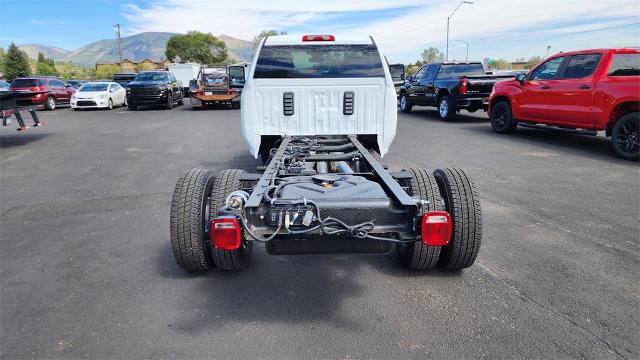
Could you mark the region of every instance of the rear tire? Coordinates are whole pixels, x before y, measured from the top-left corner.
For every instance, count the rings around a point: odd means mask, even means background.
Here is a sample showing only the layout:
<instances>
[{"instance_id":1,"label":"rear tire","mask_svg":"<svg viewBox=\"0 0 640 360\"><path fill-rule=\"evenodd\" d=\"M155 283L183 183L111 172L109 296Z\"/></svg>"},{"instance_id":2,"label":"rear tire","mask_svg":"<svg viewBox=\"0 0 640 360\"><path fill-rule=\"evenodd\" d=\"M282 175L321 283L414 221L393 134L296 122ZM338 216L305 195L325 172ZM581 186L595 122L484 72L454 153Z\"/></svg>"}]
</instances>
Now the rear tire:
<instances>
[{"instance_id":1,"label":"rear tire","mask_svg":"<svg viewBox=\"0 0 640 360\"><path fill-rule=\"evenodd\" d=\"M46 100L44 104L45 109L48 110L55 110L56 108L56 102L54 97L53 96L49 96Z\"/></svg>"},{"instance_id":2,"label":"rear tire","mask_svg":"<svg viewBox=\"0 0 640 360\"><path fill-rule=\"evenodd\" d=\"M456 115L456 111L452 104L450 95L444 95L439 98L438 104L438 113L440 120L445 121L449 121L453 119Z\"/></svg>"},{"instance_id":3,"label":"rear tire","mask_svg":"<svg viewBox=\"0 0 640 360\"><path fill-rule=\"evenodd\" d=\"M619 119L614 126L612 131L611 142L614 150L619 157L627 160L638 161L640 158L640 132L639 128L640 118L640 113L628 113Z\"/></svg>"},{"instance_id":4,"label":"rear tire","mask_svg":"<svg viewBox=\"0 0 640 360\"><path fill-rule=\"evenodd\" d=\"M428 202L421 207L415 223L420 224L423 214L429 211L433 211L442 210L442 202L437 183L433 175L428 172L424 169L416 168L412 168L407 171L414 176L410 181L408 194L411 196L418 196L423 200ZM425 270L433 268L438 262L441 250L441 247L435 246L426 246L420 239L412 243L396 243L396 248L401 264L409 269L416 270ZM420 234L420 228L416 229Z\"/></svg>"},{"instance_id":5,"label":"rear tire","mask_svg":"<svg viewBox=\"0 0 640 360\"><path fill-rule=\"evenodd\" d=\"M239 177L246 171L235 169L229 169L221 172L215 179L212 190L211 197L211 203L210 208L212 209L209 221L215 217L217 209L225 205L226 197L233 191L241 190L241 184ZM225 270L239 270L244 269L247 265L252 252L253 242L243 239L240 247L235 250L218 250L212 247L212 256L216 267Z\"/></svg>"},{"instance_id":6,"label":"rear tire","mask_svg":"<svg viewBox=\"0 0 640 360\"><path fill-rule=\"evenodd\" d=\"M491 110L490 119L492 128L496 133L505 134L512 133L516 130L517 126L517 121L514 119L510 105L507 101L498 101L492 106Z\"/></svg>"},{"instance_id":7,"label":"rear tire","mask_svg":"<svg viewBox=\"0 0 640 360\"><path fill-rule=\"evenodd\" d=\"M409 102L409 100L408 96L406 92L402 92L399 100L400 106L399 104L401 112L406 113L410 113L412 108L412 106Z\"/></svg>"},{"instance_id":8,"label":"rear tire","mask_svg":"<svg viewBox=\"0 0 640 360\"><path fill-rule=\"evenodd\" d=\"M188 271L202 271L210 269L213 265L210 253L206 244L209 240L207 207L211 194L212 187L215 179L212 171L200 169L193 169L188 171L178 179L173 195L170 216L170 225L171 243L174 256L179 266Z\"/></svg>"},{"instance_id":9,"label":"rear tire","mask_svg":"<svg viewBox=\"0 0 640 360\"><path fill-rule=\"evenodd\" d=\"M463 170L447 168L435 170L434 174L441 195L444 200L446 209L452 217L453 223L452 237L448 245L442 248L438 265L446 269L457 270L469 267L474 263L480 248L482 236L482 219L481 208L476 188Z\"/></svg>"}]
</instances>

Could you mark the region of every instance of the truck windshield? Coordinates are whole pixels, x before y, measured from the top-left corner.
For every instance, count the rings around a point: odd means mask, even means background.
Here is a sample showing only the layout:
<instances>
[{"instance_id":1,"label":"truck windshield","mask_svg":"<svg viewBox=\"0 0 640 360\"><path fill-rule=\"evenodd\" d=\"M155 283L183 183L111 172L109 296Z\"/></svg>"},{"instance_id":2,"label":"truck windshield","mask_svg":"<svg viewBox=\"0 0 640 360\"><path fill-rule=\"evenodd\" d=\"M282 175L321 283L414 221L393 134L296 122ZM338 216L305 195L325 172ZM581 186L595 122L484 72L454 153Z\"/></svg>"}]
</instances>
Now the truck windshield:
<instances>
[{"instance_id":1,"label":"truck windshield","mask_svg":"<svg viewBox=\"0 0 640 360\"><path fill-rule=\"evenodd\" d=\"M134 81L156 81L158 82L167 80L167 76L166 73L155 73L151 72L153 73L143 73L139 74L135 77Z\"/></svg>"},{"instance_id":2,"label":"truck windshield","mask_svg":"<svg viewBox=\"0 0 640 360\"><path fill-rule=\"evenodd\" d=\"M273 46L263 46L257 61L254 78L347 78L384 77L384 69L377 48L373 45L275 45Z\"/></svg>"},{"instance_id":3,"label":"truck windshield","mask_svg":"<svg viewBox=\"0 0 640 360\"><path fill-rule=\"evenodd\" d=\"M476 64L443 64L438 75L438 78L459 77L466 76L486 75L482 64L478 63Z\"/></svg>"}]
</instances>

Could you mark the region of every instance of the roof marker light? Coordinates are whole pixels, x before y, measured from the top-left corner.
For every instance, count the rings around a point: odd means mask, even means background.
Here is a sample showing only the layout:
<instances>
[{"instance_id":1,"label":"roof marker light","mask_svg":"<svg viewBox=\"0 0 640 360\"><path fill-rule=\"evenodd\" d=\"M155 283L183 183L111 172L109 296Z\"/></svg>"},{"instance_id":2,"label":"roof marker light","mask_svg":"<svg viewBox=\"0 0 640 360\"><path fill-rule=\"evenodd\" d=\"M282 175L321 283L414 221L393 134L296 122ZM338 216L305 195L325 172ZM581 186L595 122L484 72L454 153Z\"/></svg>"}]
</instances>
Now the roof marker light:
<instances>
[{"instance_id":1,"label":"roof marker light","mask_svg":"<svg viewBox=\"0 0 640 360\"><path fill-rule=\"evenodd\" d=\"M302 39L303 42L312 41L335 41L335 36L333 35L304 35Z\"/></svg>"}]
</instances>

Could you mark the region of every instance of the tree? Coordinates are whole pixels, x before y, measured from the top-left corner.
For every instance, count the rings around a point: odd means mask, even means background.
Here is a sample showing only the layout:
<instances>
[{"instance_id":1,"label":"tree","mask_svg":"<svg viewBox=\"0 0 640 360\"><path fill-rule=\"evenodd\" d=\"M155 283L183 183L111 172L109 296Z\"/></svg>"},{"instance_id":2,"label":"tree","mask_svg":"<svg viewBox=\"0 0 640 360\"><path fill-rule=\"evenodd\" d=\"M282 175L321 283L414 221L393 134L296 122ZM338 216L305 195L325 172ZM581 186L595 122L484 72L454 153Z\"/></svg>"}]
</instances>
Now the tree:
<instances>
[{"instance_id":1,"label":"tree","mask_svg":"<svg viewBox=\"0 0 640 360\"><path fill-rule=\"evenodd\" d=\"M205 34L197 31L191 31L184 35L175 35L171 37L167 43L165 54L168 60L173 61L177 57L186 62L195 62L205 64L223 64L227 58L227 51L225 43L214 36L210 33Z\"/></svg>"},{"instance_id":2,"label":"tree","mask_svg":"<svg viewBox=\"0 0 640 360\"><path fill-rule=\"evenodd\" d=\"M527 61L526 67L528 68L526 69L531 69L541 62L543 61L542 57L538 56L533 56L535 57L530 57Z\"/></svg>"},{"instance_id":3,"label":"tree","mask_svg":"<svg viewBox=\"0 0 640 360\"><path fill-rule=\"evenodd\" d=\"M256 49L262 39L268 36L286 35L288 33L276 30L264 30L254 37L252 41L254 49L255 47Z\"/></svg>"},{"instance_id":4,"label":"tree","mask_svg":"<svg viewBox=\"0 0 640 360\"><path fill-rule=\"evenodd\" d=\"M421 55L421 56L423 63L437 62L441 62L445 60L445 55L438 50L437 48L433 47L429 47L429 48L424 50Z\"/></svg>"},{"instance_id":5,"label":"tree","mask_svg":"<svg viewBox=\"0 0 640 360\"><path fill-rule=\"evenodd\" d=\"M40 52L38 55L38 59L36 63L36 75L53 76L58 76L59 74L56 69L54 59L46 58L43 53Z\"/></svg>"},{"instance_id":6,"label":"tree","mask_svg":"<svg viewBox=\"0 0 640 360\"><path fill-rule=\"evenodd\" d=\"M0 73L4 73L4 66L5 58L6 54L4 48L0 47Z\"/></svg>"},{"instance_id":7,"label":"tree","mask_svg":"<svg viewBox=\"0 0 640 360\"><path fill-rule=\"evenodd\" d=\"M12 42L9 47L5 56L5 76L8 81L12 81L14 79L18 77L23 77L31 75L31 69L28 56L25 52L21 50Z\"/></svg>"},{"instance_id":8,"label":"tree","mask_svg":"<svg viewBox=\"0 0 640 360\"><path fill-rule=\"evenodd\" d=\"M507 61L503 59L496 59L495 61L494 59L491 65L491 68L499 70L508 70L510 67L510 63Z\"/></svg>"},{"instance_id":9,"label":"tree","mask_svg":"<svg viewBox=\"0 0 640 360\"><path fill-rule=\"evenodd\" d=\"M120 70L120 66L116 64L106 64L104 65L100 65L98 70L96 71L96 75L95 75L97 79L112 79L114 74L119 72Z\"/></svg>"}]
</instances>

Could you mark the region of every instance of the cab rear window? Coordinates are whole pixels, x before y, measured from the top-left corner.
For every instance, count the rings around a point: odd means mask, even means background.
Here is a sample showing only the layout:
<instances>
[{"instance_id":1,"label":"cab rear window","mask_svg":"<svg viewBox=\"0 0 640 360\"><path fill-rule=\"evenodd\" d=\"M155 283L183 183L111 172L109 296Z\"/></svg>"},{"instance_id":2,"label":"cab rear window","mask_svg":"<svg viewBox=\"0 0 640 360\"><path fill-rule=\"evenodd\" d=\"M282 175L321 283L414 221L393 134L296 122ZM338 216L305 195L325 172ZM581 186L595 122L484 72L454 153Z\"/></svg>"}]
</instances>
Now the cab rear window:
<instances>
[{"instance_id":1,"label":"cab rear window","mask_svg":"<svg viewBox=\"0 0 640 360\"><path fill-rule=\"evenodd\" d=\"M612 61L608 72L608 76L636 76L640 75L640 54L615 54Z\"/></svg>"},{"instance_id":2,"label":"cab rear window","mask_svg":"<svg viewBox=\"0 0 640 360\"><path fill-rule=\"evenodd\" d=\"M259 55L254 73L254 78L349 78L384 77L384 70L377 48L373 45L275 45L273 46L263 46Z\"/></svg>"}]
</instances>

